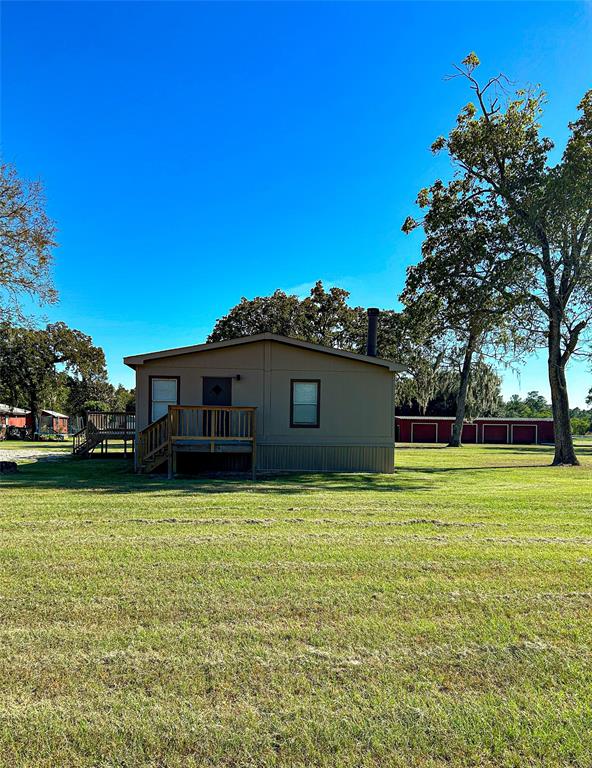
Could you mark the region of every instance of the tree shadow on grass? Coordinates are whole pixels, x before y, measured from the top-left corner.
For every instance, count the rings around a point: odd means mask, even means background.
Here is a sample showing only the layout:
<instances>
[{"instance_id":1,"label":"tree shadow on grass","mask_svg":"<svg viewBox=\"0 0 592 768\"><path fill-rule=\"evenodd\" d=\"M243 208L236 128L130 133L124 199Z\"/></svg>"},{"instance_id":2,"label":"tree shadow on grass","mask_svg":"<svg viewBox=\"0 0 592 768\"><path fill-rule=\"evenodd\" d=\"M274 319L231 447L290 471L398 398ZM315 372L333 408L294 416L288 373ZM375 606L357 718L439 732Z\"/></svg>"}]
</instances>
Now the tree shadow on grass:
<instances>
[{"instance_id":1,"label":"tree shadow on grass","mask_svg":"<svg viewBox=\"0 0 592 768\"><path fill-rule=\"evenodd\" d=\"M553 454L553 444L527 444L523 445L517 444L466 444L459 448L451 448L446 444L397 444L395 454L408 451L420 450L424 452L437 451L443 451L450 452L453 456L457 451L459 455L467 455L472 451L476 449L480 451L493 452L502 452L508 454L518 454L522 455L537 454L545 454L552 458ZM592 444L575 444L576 456L592 456Z\"/></svg>"},{"instance_id":2,"label":"tree shadow on grass","mask_svg":"<svg viewBox=\"0 0 592 768\"><path fill-rule=\"evenodd\" d=\"M162 475L137 475L133 473L131 462L122 460L92 460L84 461L69 459L54 461L42 458L34 463L20 465L18 474L2 476L2 487L7 489L80 491L87 490L91 493L110 494L121 494L154 493L175 496L181 495L242 493L282 495L335 491L348 492L388 492L433 490L433 484L413 479L408 476L364 473L313 473L305 472L283 473L259 473L256 482L244 475L213 476L178 476L171 480Z\"/></svg>"}]
</instances>

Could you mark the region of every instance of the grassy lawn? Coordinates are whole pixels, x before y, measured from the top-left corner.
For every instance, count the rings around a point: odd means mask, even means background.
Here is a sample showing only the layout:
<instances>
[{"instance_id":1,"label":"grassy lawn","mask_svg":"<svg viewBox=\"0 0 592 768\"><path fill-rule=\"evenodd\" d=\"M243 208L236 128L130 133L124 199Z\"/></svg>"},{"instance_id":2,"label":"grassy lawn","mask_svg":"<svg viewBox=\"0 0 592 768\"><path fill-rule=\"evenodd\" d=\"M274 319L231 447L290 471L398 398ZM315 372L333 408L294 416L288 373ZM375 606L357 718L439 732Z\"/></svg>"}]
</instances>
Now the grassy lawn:
<instances>
[{"instance_id":1,"label":"grassy lawn","mask_svg":"<svg viewBox=\"0 0 592 768\"><path fill-rule=\"evenodd\" d=\"M393 766L592 766L592 446L583 447L581 468L549 468L550 449L538 447L399 448L396 476L293 476L252 482L237 480L165 480L129 475L122 460L44 461L22 465L19 475L0 477L0 765L56 768L228 766L352 767Z\"/></svg>"},{"instance_id":2,"label":"grassy lawn","mask_svg":"<svg viewBox=\"0 0 592 768\"><path fill-rule=\"evenodd\" d=\"M72 451L72 442L71 438L67 438L62 441L54 440L35 441L27 440L4 440L0 441L0 451L11 450L36 449L57 450L62 449L66 452Z\"/></svg>"}]
</instances>

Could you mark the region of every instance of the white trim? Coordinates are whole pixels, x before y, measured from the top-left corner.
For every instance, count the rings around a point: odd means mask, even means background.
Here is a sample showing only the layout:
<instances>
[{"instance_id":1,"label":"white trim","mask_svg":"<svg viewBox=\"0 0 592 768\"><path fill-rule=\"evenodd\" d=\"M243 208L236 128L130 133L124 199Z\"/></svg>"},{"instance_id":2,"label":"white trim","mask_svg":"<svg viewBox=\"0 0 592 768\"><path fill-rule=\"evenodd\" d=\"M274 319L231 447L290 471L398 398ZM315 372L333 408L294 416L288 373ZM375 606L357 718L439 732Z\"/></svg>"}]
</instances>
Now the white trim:
<instances>
[{"instance_id":1,"label":"white trim","mask_svg":"<svg viewBox=\"0 0 592 768\"><path fill-rule=\"evenodd\" d=\"M535 422L534 424L510 424L510 436L511 444L514 444L514 426L523 427L534 427L535 431L535 439L534 444L539 444L538 437L538 426Z\"/></svg>"},{"instance_id":2,"label":"white trim","mask_svg":"<svg viewBox=\"0 0 592 768\"><path fill-rule=\"evenodd\" d=\"M437 422L417 422L421 426L435 426L436 430L436 437L435 442L438 443L438 428L439 426ZM411 443L415 442L414 439L413 429L415 425L412 421L411 428Z\"/></svg>"},{"instance_id":3,"label":"white trim","mask_svg":"<svg viewBox=\"0 0 592 768\"><path fill-rule=\"evenodd\" d=\"M396 420L397 419L416 420L427 419L450 420L454 421L456 417L436 416L407 416L395 415Z\"/></svg>"},{"instance_id":4,"label":"white trim","mask_svg":"<svg viewBox=\"0 0 592 768\"><path fill-rule=\"evenodd\" d=\"M473 420L479 423L479 421L500 422L527 422L531 423L542 422L553 422L553 417L545 417L541 418L535 417L507 417L509 418L501 417L479 417Z\"/></svg>"},{"instance_id":5,"label":"white trim","mask_svg":"<svg viewBox=\"0 0 592 768\"><path fill-rule=\"evenodd\" d=\"M547 417L542 418L532 417L478 417L472 420L465 420L464 424L476 424L482 422L494 422L498 423L523 422L535 423L542 422L553 422L553 417ZM405 420L420 420L424 418L429 419L447 420L454 421L456 417L436 416L405 416L396 414L394 418Z\"/></svg>"},{"instance_id":6,"label":"white trim","mask_svg":"<svg viewBox=\"0 0 592 768\"><path fill-rule=\"evenodd\" d=\"M485 428L488 426L501 426L506 428L506 444L510 444L510 424L497 423L495 424L482 424L482 444L485 444Z\"/></svg>"}]
</instances>

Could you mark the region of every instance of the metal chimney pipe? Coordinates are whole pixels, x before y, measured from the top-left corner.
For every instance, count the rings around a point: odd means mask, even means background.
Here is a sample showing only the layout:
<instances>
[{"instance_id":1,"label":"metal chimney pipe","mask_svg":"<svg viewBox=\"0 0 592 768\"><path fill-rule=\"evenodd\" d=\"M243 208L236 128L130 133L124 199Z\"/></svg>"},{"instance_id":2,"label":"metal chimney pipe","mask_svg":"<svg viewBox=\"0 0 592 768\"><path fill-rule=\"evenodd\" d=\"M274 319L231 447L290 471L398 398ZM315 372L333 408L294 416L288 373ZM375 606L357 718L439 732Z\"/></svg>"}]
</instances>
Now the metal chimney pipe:
<instances>
[{"instance_id":1,"label":"metal chimney pipe","mask_svg":"<svg viewBox=\"0 0 592 768\"><path fill-rule=\"evenodd\" d=\"M377 328L379 312L378 308L373 307L367 309L368 321L367 348L367 356L377 356Z\"/></svg>"}]
</instances>

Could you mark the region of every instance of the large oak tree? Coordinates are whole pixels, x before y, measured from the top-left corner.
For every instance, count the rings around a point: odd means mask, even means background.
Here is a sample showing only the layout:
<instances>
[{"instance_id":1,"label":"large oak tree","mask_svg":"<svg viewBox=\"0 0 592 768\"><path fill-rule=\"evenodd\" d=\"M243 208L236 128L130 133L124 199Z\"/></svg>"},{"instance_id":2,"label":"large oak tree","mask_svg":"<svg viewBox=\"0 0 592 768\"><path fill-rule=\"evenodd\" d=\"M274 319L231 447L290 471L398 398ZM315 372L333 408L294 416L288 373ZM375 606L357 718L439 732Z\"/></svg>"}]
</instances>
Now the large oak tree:
<instances>
[{"instance_id":1,"label":"large oak tree","mask_svg":"<svg viewBox=\"0 0 592 768\"><path fill-rule=\"evenodd\" d=\"M411 320L423 324L430 339L451 333L454 340L455 357L461 361L458 374L453 380L457 383L455 419L449 446L460 447L470 381L475 363L487 358L499 360L517 356L522 349L529 346L529 336L517 326L515 315L520 311L524 298L514 287L525 267L525 258L521 249L514 253L514 244L501 210L489 200L471 196L460 205L466 187L463 178L445 185L439 181L420 194L418 202L426 212L421 223L426 235L422 247L422 260L408 269L405 288L400 297ZM413 229L419 224L409 216L404 225L405 232Z\"/></svg>"},{"instance_id":2,"label":"large oak tree","mask_svg":"<svg viewBox=\"0 0 592 768\"><path fill-rule=\"evenodd\" d=\"M102 349L94 345L88 335L58 322L41 329L12 326L6 323L0 325L0 379L3 391L7 393L9 402L30 409L34 419L34 431L38 431L40 411L55 389L60 386L61 377L64 373L82 383L105 378L105 357Z\"/></svg>"},{"instance_id":3,"label":"large oak tree","mask_svg":"<svg viewBox=\"0 0 592 768\"><path fill-rule=\"evenodd\" d=\"M474 74L480 60L471 53L457 69L457 76L466 79L474 98L462 109L450 134L435 141L432 148L436 152L447 152L462 186L459 202L461 206L469 200L482 200L499 207L513 237L523 250L528 263L516 288L526 293L532 310L532 333L538 335L548 352L548 371L552 402L555 433L554 464L577 464L570 427L566 366L573 355L583 352L589 340L592 317L592 90L585 94L579 105L580 117L569 125L570 135L560 161L555 165L550 164L551 140L541 135L540 120L543 112L544 94L536 88L509 93L511 83L501 74L481 84Z\"/></svg>"}]
</instances>

